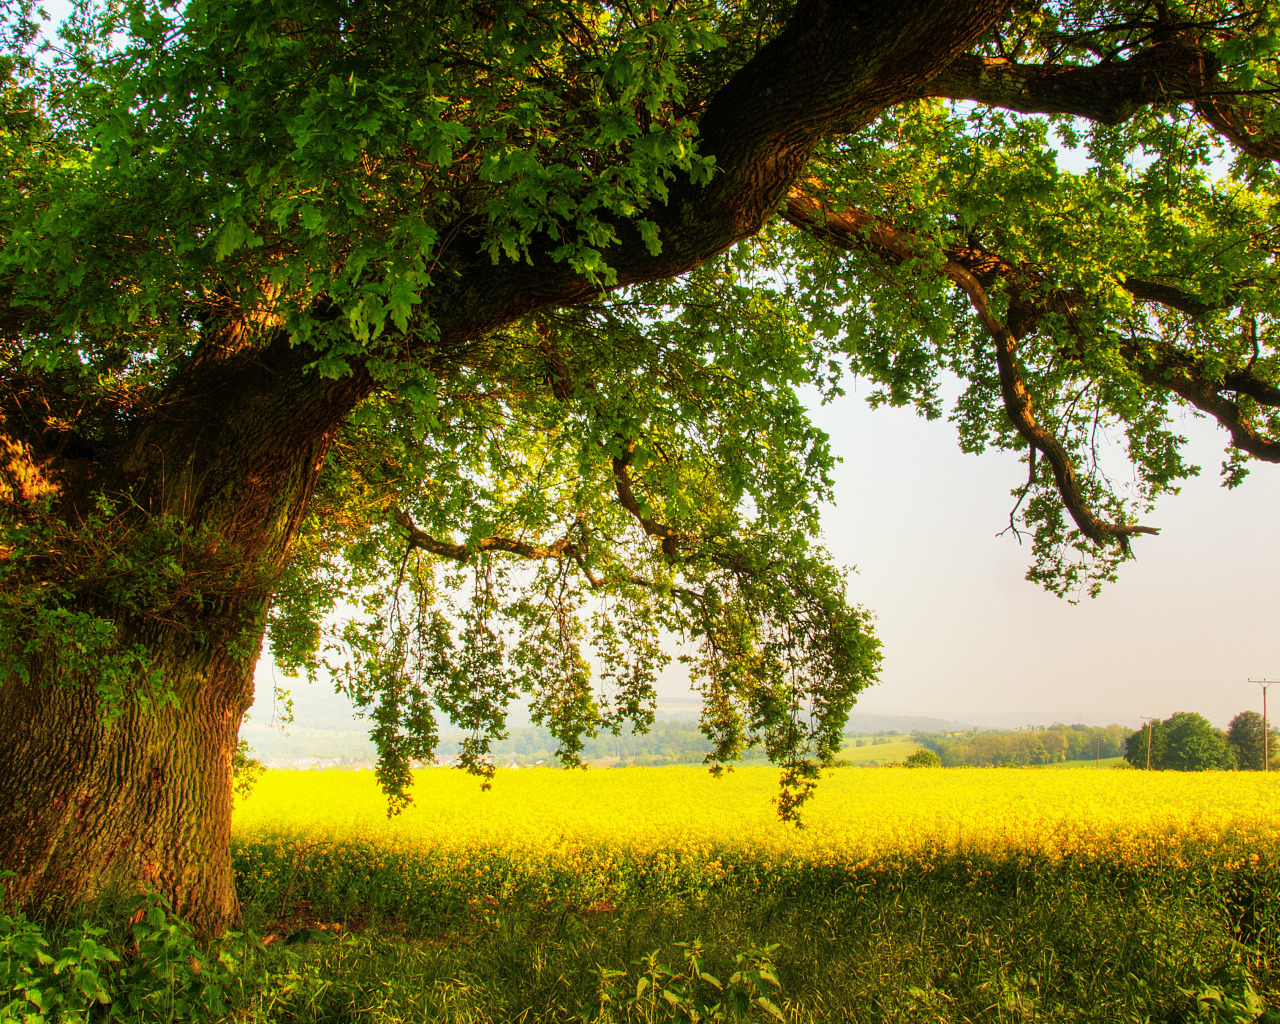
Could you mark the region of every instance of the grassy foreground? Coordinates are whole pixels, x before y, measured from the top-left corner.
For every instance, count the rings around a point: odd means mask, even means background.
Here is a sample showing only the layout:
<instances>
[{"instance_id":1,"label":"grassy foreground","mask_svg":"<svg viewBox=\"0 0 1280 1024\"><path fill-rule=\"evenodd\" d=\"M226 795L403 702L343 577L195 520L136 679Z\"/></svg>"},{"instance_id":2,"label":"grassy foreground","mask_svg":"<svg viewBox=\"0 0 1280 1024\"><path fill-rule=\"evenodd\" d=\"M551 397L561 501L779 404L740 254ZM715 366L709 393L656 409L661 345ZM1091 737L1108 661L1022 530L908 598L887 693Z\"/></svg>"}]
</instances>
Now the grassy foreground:
<instances>
[{"instance_id":1,"label":"grassy foreground","mask_svg":"<svg viewBox=\"0 0 1280 1024\"><path fill-rule=\"evenodd\" d=\"M698 769L655 768L578 772L500 772L490 793L456 771L423 771L412 808L392 820L369 773L269 772L236 811L232 846L247 928L211 948L198 942L157 898L102 904L89 919L36 921L0 909L0 1024L356 1022L600 1022L718 1021L849 1022L1201 1022L1205 1024L1279 1024L1280 779L1249 773L1052 772L998 769L841 769L824 778L801 831L777 822L771 802L777 773L748 767L719 780Z\"/></svg>"},{"instance_id":2,"label":"grassy foreground","mask_svg":"<svg viewBox=\"0 0 1280 1024\"><path fill-rule=\"evenodd\" d=\"M776 821L770 801L777 773L748 767L716 780L697 768L500 772L490 793L459 772L422 771L413 807L391 820L370 775L358 773L269 773L236 812L235 859L247 921L265 932L307 940L256 952L273 980L236 1014L237 1021L618 1021L776 1019L791 1021L1254 1021L1276 1004L1280 877L1279 779L1247 773L1036 772L1001 769L839 770L824 778L801 831Z\"/></svg>"}]
</instances>

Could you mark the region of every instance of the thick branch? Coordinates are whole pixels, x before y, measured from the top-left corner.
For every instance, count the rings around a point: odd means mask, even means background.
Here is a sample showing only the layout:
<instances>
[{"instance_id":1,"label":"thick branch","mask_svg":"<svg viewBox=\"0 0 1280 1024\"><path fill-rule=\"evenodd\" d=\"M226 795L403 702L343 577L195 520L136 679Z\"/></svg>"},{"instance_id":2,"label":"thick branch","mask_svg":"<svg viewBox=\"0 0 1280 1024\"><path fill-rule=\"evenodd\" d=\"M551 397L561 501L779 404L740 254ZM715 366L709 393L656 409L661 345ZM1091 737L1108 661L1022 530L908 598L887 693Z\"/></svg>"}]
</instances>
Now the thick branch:
<instances>
[{"instance_id":1,"label":"thick branch","mask_svg":"<svg viewBox=\"0 0 1280 1024\"><path fill-rule=\"evenodd\" d=\"M669 278L693 269L756 232L771 215L823 136L867 122L887 106L917 94L1005 12L1008 0L906 0L891 4L850 3L833 0L801 0L783 32L765 46L709 101L699 125L699 152L716 160L714 178L705 186L683 178L672 183L668 199L645 212L659 230L661 250L655 256L628 221L616 224L619 242L603 253L619 286ZM599 294L601 286L549 255L556 244L548 240L544 251L532 250L528 263L504 262L496 266L481 252L456 268L456 286L432 293L429 312L440 329L438 344L457 344L485 334L538 308L584 302Z\"/></svg>"},{"instance_id":2,"label":"thick branch","mask_svg":"<svg viewBox=\"0 0 1280 1024\"><path fill-rule=\"evenodd\" d=\"M1123 283L1124 288L1140 300L1155 302L1194 317L1203 316L1217 308L1184 291L1173 286L1127 277Z\"/></svg>"},{"instance_id":3,"label":"thick branch","mask_svg":"<svg viewBox=\"0 0 1280 1024\"><path fill-rule=\"evenodd\" d=\"M1210 72L1206 65L1213 58L1202 49L1178 42L1158 43L1125 60L1080 67L1046 64L1019 64L1005 59L963 55L927 86L922 95L977 102L1029 114L1068 114L1107 124L1119 124L1152 103L1194 99L1203 93Z\"/></svg>"},{"instance_id":4,"label":"thick branch","mask_svg":"<svg viewBox=\"0 0 1280 1024\"><path fill-rule=\"evenodd\" d=\"M1213 128L1245 152L1264 160L1280 160L1280 137L1264 131L1254 117L1217 76L1217 59L1207 49L1177 39L1155 44L1128 59L1081 67L1016 63L1003 59L964 54L929 84L920 95L978 102L1028 114L1068 114L1107 124L1123 123L1144 107L1159 103L1189 102Z\"/></svg>"}]
</instances>

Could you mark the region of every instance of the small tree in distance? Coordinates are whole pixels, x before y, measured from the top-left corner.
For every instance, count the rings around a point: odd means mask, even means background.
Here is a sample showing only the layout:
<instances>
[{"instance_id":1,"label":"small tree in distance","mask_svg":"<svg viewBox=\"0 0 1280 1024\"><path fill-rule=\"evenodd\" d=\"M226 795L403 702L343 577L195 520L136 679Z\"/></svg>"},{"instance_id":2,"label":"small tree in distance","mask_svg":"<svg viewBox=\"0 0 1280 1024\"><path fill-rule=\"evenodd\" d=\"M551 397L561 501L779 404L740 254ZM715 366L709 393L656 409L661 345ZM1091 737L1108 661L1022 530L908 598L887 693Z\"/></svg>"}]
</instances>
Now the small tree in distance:
<instances>
[{"instance_id":1,"label":"small tree in distance","mask_svg":"<svg viewBox=\"0 0 1280 1024\"><path fill-rule=\"evenodd\" d=\"M1236 757L1225 733L1216 729L1202 716L1193 712L1177 712L1162 722L1153 720L1127 738L1124 759L1136 767L1157 770L1199 771L1232 769L1236 767Z\"/></svg>"},{"instance_id":2,"label":"small tree in distance","mask_svg":"<svg viewBox=\"0 0 1280 1024\"><path fill-rule=\"evenodd\" d=\"M1163 766L1165 739L1162 723L1154 719L1144 724L1141 729L1131 734L1125 742L1124 755L1125 760L1136 768L1144 769L1148 768L1160 770Z\"/></svg>"},{"instance_id":3,"label":"small tree in distance","mask_svg":"<svg viewBox=\"0 0 1280 1024\"><path fill-rule=\"evenodd\" d=\"M1227 741L1235 755L1238 769L1260 771L1264 769L1264 758L1269 754L1271 770L1280 770L1280 737L1274 729L1267 729L1270 739L1269 744L1264 744L1264 722L1261 714L1255 711L1244 711L1234 717L1230 723L1227 732Z\"/></svg>"},{"instance_id":4,"label":"small tree in distance","mask_svg":"<svg viewBox=\"0 0 1280 1024\"><path fill-rule=\"evenodd\" d=\"M927 748L921 748L905 759L905 766L909 768L929 768L942 767L941 757L935 752Z\"/></svg>"}]
</instances>

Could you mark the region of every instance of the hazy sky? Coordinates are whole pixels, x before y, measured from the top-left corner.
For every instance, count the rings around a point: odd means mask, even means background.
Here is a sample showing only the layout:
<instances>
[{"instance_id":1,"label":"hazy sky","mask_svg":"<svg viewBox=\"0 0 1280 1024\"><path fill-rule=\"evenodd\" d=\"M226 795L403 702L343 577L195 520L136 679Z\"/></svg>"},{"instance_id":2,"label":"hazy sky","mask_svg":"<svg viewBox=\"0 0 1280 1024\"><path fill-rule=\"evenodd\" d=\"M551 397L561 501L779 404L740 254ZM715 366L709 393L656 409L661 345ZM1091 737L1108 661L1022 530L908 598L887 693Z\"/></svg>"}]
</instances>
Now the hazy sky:
<instances>
[{"instance_id":1,"label":"hazy sky","mask_svg":"<svg viewBox=\"0 0 1280 1024\"><path fill-rule=\"evenodd\" d=\"M882 682L863 696L858 707L868 711L904 711L963 719L978 713L1026 713L1028 723L1061 718L1158 715L1193 709L1222 724L1239 710L1260 705L1260 690L1248 678L1280 678L1280 638L1275 627L1280 603L1280 541L1275 526L1280 505L1280 467L1261 465L1232 493L1217 481L1223 435L1200 418L1179 425L1204 472L1143 519L1162 534L1134 539L1135 556L1098 598L1071 605L1022 579L1030 559L1029 543L997 535L1008 523L1012 489L1025 480L1025 468L1013 454L966 455L958 450L954 428L944 420L928 423L907 410L870 410L852 394L815 414L844 461L837 471L836 501L825 517L828 544L839 561L859 568L851 583L851 598L875 610L886 653Z\"/></svg>"}]
</instances>

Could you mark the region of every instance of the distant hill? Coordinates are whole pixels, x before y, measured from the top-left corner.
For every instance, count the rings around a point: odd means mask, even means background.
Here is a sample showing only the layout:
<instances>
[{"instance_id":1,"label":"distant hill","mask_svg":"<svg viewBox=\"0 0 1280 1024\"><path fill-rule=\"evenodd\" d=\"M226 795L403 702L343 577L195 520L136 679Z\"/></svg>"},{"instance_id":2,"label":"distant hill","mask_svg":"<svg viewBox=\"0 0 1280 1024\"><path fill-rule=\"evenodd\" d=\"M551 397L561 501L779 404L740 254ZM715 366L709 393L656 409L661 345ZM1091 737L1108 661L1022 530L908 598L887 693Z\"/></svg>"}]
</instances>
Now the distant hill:
<instances>
[{"instance_id":1,"label":"distant hill","mask_svg":"<svg viewBox=\"0 0 1280 1024\"><path fill-rule=\"evenodd\" d=\"M898 714L879 714L854 711L850 716L844 735L909 734L915 732L943 732L964 731L976 727L971 723L933 717Z\"/></svg>"}]
</instances>

